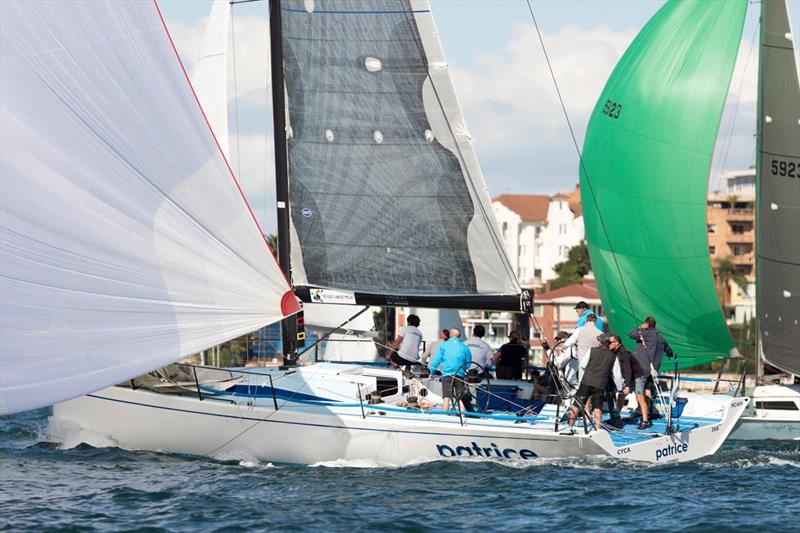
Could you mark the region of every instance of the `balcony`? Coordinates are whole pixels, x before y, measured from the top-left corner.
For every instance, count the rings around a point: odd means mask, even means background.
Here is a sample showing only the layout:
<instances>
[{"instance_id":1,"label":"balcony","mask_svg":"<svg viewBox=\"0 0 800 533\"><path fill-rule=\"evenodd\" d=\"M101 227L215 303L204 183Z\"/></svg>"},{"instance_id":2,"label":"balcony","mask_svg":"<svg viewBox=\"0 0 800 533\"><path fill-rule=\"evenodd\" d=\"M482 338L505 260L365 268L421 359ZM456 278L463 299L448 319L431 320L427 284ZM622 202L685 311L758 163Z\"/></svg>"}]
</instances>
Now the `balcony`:
<instances>
[{"instance_id":1,"label":"balcony","mask_svg":"<svg viewBox=\"0 0 800 533\"><path fill-rule=\"evenodd\" d=\"M752 208L731 208L726 211L728 220L754 220L755 214L755 210Z\"/></svg>"},{"instance_id":2,"label":"balcony","mask_svg":"<svg viewBox=\"0 0 800 533\"><path fill-rule=\"evenodd\" d=\"M755 231L745 231L747 232L732 233L727 236L726 241L730 244L753 244L755 241Z\"/></svg>"}]
</instances>

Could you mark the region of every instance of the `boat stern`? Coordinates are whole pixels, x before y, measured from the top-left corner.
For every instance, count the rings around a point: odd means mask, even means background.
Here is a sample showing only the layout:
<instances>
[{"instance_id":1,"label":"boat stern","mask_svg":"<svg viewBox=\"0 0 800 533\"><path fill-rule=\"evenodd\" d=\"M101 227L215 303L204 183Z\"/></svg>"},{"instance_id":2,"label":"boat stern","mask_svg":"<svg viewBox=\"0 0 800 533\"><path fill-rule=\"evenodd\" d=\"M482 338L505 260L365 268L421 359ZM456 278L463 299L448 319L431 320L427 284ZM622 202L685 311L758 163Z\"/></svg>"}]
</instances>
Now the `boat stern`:
<instances>
[{"instance_id":1,"label":"boat stern","mask_svg":"<svg viewBox=\"0 0 800 533\"><path fill-rule=\"evenodd\" d=\"M715 453L731 432L750 401L747 397L731 398L723 405L721 418L703 418L693 417L686 420L682 419L681 425L685 427L691 425L692 427L670 434L639 432L634 433L628 432L612 433L605 431L599 431L590 435L593 441L611 456L626 460L662 464L692 461Z\"/></svg>"}]
</instances>

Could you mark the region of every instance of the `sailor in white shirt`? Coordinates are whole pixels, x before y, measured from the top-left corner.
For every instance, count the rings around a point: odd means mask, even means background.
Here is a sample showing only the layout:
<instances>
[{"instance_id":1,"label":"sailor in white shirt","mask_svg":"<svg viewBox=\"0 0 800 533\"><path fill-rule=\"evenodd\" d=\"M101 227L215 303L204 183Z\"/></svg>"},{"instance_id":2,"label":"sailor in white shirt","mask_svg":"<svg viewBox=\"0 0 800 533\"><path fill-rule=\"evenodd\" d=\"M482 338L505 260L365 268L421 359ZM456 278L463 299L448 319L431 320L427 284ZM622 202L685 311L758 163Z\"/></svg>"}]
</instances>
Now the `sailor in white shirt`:
<instances>
[{"instance_id":1,"label":"sailor in white shirt","mask_svg":"<svg viewBox=\"0 0 800 533\"><path fill-rule=\"evenodd\" d=\"M574 347L577 349L575 355L580 362L586 356L591 348L600 346L598 338L604 332L596 327L596 315L590 314L587 318L585 324L577 328L565 342L564 345L565 350ZM579 368L578 380L580 381L582 378L583 367Z\"/></svg>"},{"instance_id":2,"label":"sailor in white shirt","mask_svg":"<svg viewBox=\"0 0 800 533\"><path fill-rule=\"evenodd\" d=\"M489 344L485 342L482 338L485 334L485 328L481 325L476 325L473 330L473 336L468 339L465 343L472 355L472 362L480 365L477 370L479 377L483 377L484 373L488 373L488 367L491 363L492 358L494 351Z\"/></svg>"},{"instance_id":3,"label":"sailor in white shirt","mask_svg":"<svg viewBox=\"0 0 800 533\"><path fill-rule=\"evenodd\" d=\"M412 314L406 319L407 325L399 330L391 347L392 349L386 358L398 366L406 366L419 364L419 352L423 337L422 333L419 329L420 320L417 315Z\"/></svg>"},{"instance_id":4,"label":"sailor in white shirt","mask_svg":"<svg viewBox=\"0 0 800 533\"><path fill-rule=\"evenodd\" d=\"M575 352L576 348L575 345L566 346L565 344L557 346L554 362L556 366L562 373L564 379L573 390L577 389L579 382L579 360ZM569 337L563 330L555 337L558 340Z\"/></svg>"}]
</instances>

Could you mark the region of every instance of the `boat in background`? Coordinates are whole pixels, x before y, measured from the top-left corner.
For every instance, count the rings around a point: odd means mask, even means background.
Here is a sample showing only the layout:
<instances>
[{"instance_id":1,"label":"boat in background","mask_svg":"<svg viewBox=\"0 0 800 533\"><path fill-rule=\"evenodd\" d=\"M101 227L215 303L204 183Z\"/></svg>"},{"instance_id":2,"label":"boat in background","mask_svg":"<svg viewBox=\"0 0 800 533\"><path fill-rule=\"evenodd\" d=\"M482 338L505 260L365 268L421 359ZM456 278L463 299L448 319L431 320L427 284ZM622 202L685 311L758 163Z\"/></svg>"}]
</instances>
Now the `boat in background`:
<instances>
[{"instance_id":1,"label":"boat in background","mask_svg":"<svg viewBox=\"0 0 800 533\"><path fill-rule=\"evenodd\" d=\"M800 440L800 342L800 75L797 68L792 30L786 0L761 0L760 51L757 120L757 150L756 275L757 371L755 388L746 392L752 400L730 438L744 440ZM763 373L764 362L789 375L788 384L772 383Z\"/></svg>"}]
</instances>

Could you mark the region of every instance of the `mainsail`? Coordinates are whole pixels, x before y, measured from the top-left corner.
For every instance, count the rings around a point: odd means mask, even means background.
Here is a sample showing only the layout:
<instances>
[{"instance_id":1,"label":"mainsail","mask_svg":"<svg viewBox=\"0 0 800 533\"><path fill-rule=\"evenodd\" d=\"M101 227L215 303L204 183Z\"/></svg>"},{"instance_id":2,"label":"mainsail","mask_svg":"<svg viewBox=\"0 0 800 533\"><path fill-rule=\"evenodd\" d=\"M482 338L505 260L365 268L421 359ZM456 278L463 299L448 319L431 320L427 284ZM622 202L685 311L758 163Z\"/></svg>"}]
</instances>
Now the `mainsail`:
<instances>
[{"instance_id":1,"label":"mainsail","mask_svg":"<svg viewBox=\"0 0 800 533\"><path fill-rule=\"evenodd\" d=\"M791 30L786 3L782 0L762 0L761 41L758 118L759 154L758 162L757 261L757 310L763 357L768 363L786 371L800 376L800 87Z\"/></svg>"},{"instance_id":2,"label":"mainsail","mask_svg":"<svg viewBox=\"0 0 800 533\"><path fill-rule=\"evenodd\" d=\"M427 1L405 0L285 0L281 2L283 61L287 100L287 141L292 233L292 278L302 298L325 302L326 288L346 292L331 293L343 302L372 304L474 307L520 310L520 289L499 238L482 175L455 94Z\"/></svg>"},{"instance_id":3,"label":"mainsail","mask_svg":"<svg viewBox=\"0 0 800 533\"><path fill-rule=\"evenodd\" d=\"M590 119L583 149L581 175L582 205L592 265L611 328L624 336L650 314L657 318L658 326L680 358L681 367L693 366L729 355L733 347L714 289L706 232L706 201L707 179L719 123L742 32L747 2L743 1L667 2L639 33L618 64L607 83Z\"/></svg>"},{"instance_id":4,"label":"mainsail","mask_svg":"<svg viewBox=\"0 0 800 533\"><path fill-rule=\"evenodd\" d=\"M299 310L199 108L155 4L148 2L0 2L0 173L0 414L43 406L112 385L280 319Z\"/></svg>"}]
</instances>

